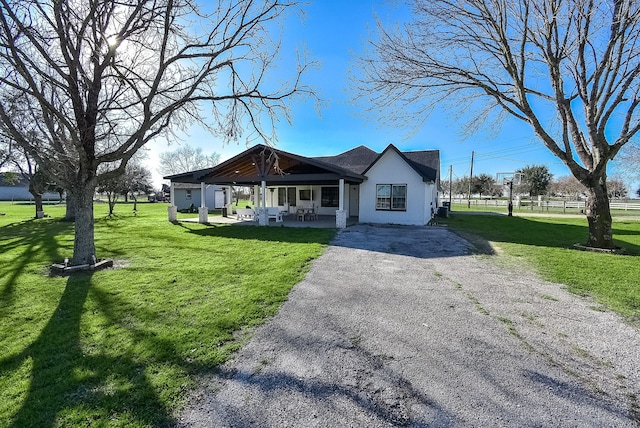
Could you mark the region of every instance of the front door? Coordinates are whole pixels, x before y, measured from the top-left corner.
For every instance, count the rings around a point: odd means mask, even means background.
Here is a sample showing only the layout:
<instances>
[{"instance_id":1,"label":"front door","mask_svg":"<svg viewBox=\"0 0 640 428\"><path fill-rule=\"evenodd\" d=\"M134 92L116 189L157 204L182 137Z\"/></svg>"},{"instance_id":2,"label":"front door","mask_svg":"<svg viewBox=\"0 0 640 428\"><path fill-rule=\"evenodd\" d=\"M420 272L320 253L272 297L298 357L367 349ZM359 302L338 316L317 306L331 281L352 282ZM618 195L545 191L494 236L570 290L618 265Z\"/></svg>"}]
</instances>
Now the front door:
<instances>
[{"instance_id":1,"label":"front door","mask_svg":"<svg viewBox=\"0 0 640 428\"><path fill-rule=\"evenodd\" d=\"M349 215L355 217L359 217L359 186L355 185L351 185L349 193Z\"/></svg>"}]
</instances>

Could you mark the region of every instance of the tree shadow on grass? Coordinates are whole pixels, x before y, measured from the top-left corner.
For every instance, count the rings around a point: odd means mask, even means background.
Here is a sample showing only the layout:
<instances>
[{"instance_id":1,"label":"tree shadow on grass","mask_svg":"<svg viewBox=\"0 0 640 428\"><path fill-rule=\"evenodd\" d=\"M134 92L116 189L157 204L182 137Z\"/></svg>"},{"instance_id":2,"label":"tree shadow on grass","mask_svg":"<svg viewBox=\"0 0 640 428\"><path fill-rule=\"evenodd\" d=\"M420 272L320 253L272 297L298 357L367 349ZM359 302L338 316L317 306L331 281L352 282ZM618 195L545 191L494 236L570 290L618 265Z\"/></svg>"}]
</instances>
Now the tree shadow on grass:
<instances>
[{"instance_id":1,"label":"tree shadow on grass","mask_svg":"<svg viewBox=\"0 0 640 428\"><path fill-rule=\"evenodd\" d=\"M521 244L535 246L559 248L573 248L574 244L586 244L589 232L588 226L585 220L584 225L551 222L519 217L476 215L465 215L452 219L451 224L455 229L474 234L490 241ZM625 254L636 256L640 255L640 245L624 241L624 236L640 235L640 228L628 228L614 224L613 231L615 243L625 250Z\"/></svg>"},{"instance_id":2,"label":"tree shadow on grass","mask_svg":"<svg viewBox=\"0 0 640 428\"><path fill-rule=\"evenodd\" d=\"M0 243L0 254L11 254L15 255L11 263L0 264L0 277L4 278L0 292L0 307L6 307L11 304L16 281L32 263L41 261L46 264L56 260L62 261L64 257L60 252L68 249L69 255L72 247L72 240L68 247L60 244L55 237L67 235L72 236L74 224L57 221L32 219L27 221L12 223L0 228L0 235L2 239Z\"/></svg>"},{"instance_id":3,"label":"tree shadow on grass","mask_svg":"<svg viewBox=\"0 0 640 428\"><path fill-rule=\"evenodd\" d=\"M155 389L145 373L145 366L126 355L106 355L103 351L88 355L82 350L81 324L84 312L84 307L92 282L92 273L82 273L69 277L65 290L54 313L35 341L20 353L0 359L0 374L6 376L29 361L31 365L31 382L19 409L14 415L11 427L50 427L64 422L64 417L70 417L74 423L78 423L76 412L84 414L88 425L97 420L107 421L120 415L127 415L131 422L144 426L159 426L176 424L168 410L158 397Z\"/></svg>"}]
</instances>

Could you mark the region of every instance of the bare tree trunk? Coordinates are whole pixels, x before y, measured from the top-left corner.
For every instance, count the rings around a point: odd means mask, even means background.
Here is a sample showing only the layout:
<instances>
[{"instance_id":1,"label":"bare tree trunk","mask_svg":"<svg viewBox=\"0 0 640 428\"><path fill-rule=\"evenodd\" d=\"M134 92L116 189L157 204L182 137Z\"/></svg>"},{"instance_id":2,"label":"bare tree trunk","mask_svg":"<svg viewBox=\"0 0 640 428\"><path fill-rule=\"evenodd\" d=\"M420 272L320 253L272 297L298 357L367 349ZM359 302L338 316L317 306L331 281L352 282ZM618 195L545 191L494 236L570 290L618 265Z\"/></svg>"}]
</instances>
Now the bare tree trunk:
<instances>
[{"instance_id":1,"label":"bare tree trunk","mask_svg":"<svg viewBox=\"0 0 640 428\"><path fill-rule=\"evenodd\" d=\"M593 182L588 188L588 197L585 205L587 218L589 227L589 238L586 246L609 249L614 248L612 229L612 221L605 177L601 177Z\"/></svg>"},{"instance_id":2,"label":"bare tree trunk","mask_svg":"<svg viewBox=\"0 0 640 428\"><path fill-rule=\"evenodd\" d=\"M63 220L64 221L72 222L75 221L75 208L74 199L68 191L67 190L66 205L66 209L65 216Z\"/></svg>"},{"instance_id":3,"label":"bare tree trunk","mask_svg":"<svg viewBox=\"0 0 640 428\"><path fill-rule=\"evenodd\" d=\"M44 213L42 195L37 193L33 194L34 198L36 213L36 218L40 218L44 217Z\"/></svg>"},{"instance_id":4,"label":"bare tree trunk","mask_svg":"<svg viewBox=\"0 0 640 428\"><path fill-rule=\"evenodd\" d=\"M34 198L35 208L36 213L35 216L37 218L42 218L44 215L43 204L42 199L42 195L36 188L33 183L33 178L29 185L28 189Z\"/></svg>"},{"instance_id":5,"label":"bare tree trunk","mask_svg":"<svg viewBox=\"0 0 640 428\"><path fill-rule=\"evenodd\" d=\"M113 210L117 200L117 194L114 190L114 192L110 191L107 191L108 203L109 211L108 215L111 216L113 215Z\"/></svg>"},{"instance_id":6,"label":"bare tree trunk","mask_svg":"<svg viewBox=\"0 0 640 428\"><path fill-rule=\"evenodd\" d=\"M87 263L92 264L96 255L94 240L94 219L93 198L95 187L84 183L79 183L74 187L74 191L70 193L75 209L75 223L74 246L73 256L71 264L78 265Z\"/></svg>"}]
</instances>

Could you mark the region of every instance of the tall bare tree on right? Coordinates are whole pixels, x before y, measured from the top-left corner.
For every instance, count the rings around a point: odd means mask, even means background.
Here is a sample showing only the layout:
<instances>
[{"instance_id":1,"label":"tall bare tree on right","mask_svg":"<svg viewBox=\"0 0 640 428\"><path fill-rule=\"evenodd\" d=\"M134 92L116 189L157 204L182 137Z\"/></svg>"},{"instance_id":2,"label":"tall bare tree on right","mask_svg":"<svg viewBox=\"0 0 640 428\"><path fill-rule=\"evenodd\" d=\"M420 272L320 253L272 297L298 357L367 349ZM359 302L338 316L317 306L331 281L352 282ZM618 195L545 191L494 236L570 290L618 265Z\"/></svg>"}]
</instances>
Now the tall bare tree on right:
<instances>
[{"instance_id":1,"label":"tall bare tree on right","mask_svg":"<svg viewBox=\"0 0 640 428\"><path fill-rule=\"evenodd\" d=\"M470 116L469 130L511 116L529 124L540 141L570 169L571 173L589 190L586 211L589 227L588 246L614 248L607 184L607 164L640 130L638 107L640 103L640 1L627 0L408 0L412 15L411 22L395 28L387 28L380 23L367 51L359 60L355 80L358 97L369 111L393 125L421 124L436 106L448 106L453 112Z\"/></svg>"}]
</instances>

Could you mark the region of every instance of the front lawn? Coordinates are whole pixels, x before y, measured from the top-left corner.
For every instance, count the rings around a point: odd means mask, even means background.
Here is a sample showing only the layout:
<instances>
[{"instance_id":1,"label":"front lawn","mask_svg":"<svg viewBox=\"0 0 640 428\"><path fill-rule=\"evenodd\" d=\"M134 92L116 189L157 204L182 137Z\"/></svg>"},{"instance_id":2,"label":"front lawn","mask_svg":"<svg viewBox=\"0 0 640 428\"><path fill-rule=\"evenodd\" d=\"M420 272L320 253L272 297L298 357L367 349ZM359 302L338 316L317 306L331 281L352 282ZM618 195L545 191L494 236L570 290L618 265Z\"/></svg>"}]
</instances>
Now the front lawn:
<instances>
[{"instance_id":1,"label":"front lawn","mask_svg":"<svg viewBox=\"0 0 640 428\"><path fill-rule=\"evenodd\" d=\"M446 222L453 229L479 236L493 243L513 262L522 264L526 268L532 268L547 280L567 285L572 292L583 295L591 295L601 303L631 319L640 320L640 222L631 220L616 220L613 225L614 241L626 251L626 255L617 255L580 251L573 248L574 243L585 244L588 234L587 220L583 218L515 217L475 214L453 214Z\"/></svg>"},{"instance_id":2,"label":"front lawn","mask_svg":"<svg viewBox=\"0 0 640 428\"><path fill-rule=\"evenodd\" d=\"M107 217L107 204L96 204L96 244L99 258L113 258L119 268L64 277L49 277L47 266L71 256L73 225L59 221L65 207L55 205L44 207L50 218L33 220L33 205L0 204L0 251L0 426L149 426L170 425L198 374L215 368L243 344L250 329L275 313L293 286L303 278L312 259L317 258L334 234L333 230L261 227L205 226L197 224L172 224L167 221L167 205L140 203L135 217L130 204L116 204L116 216Z\"/></svg>"}]
</instances>

